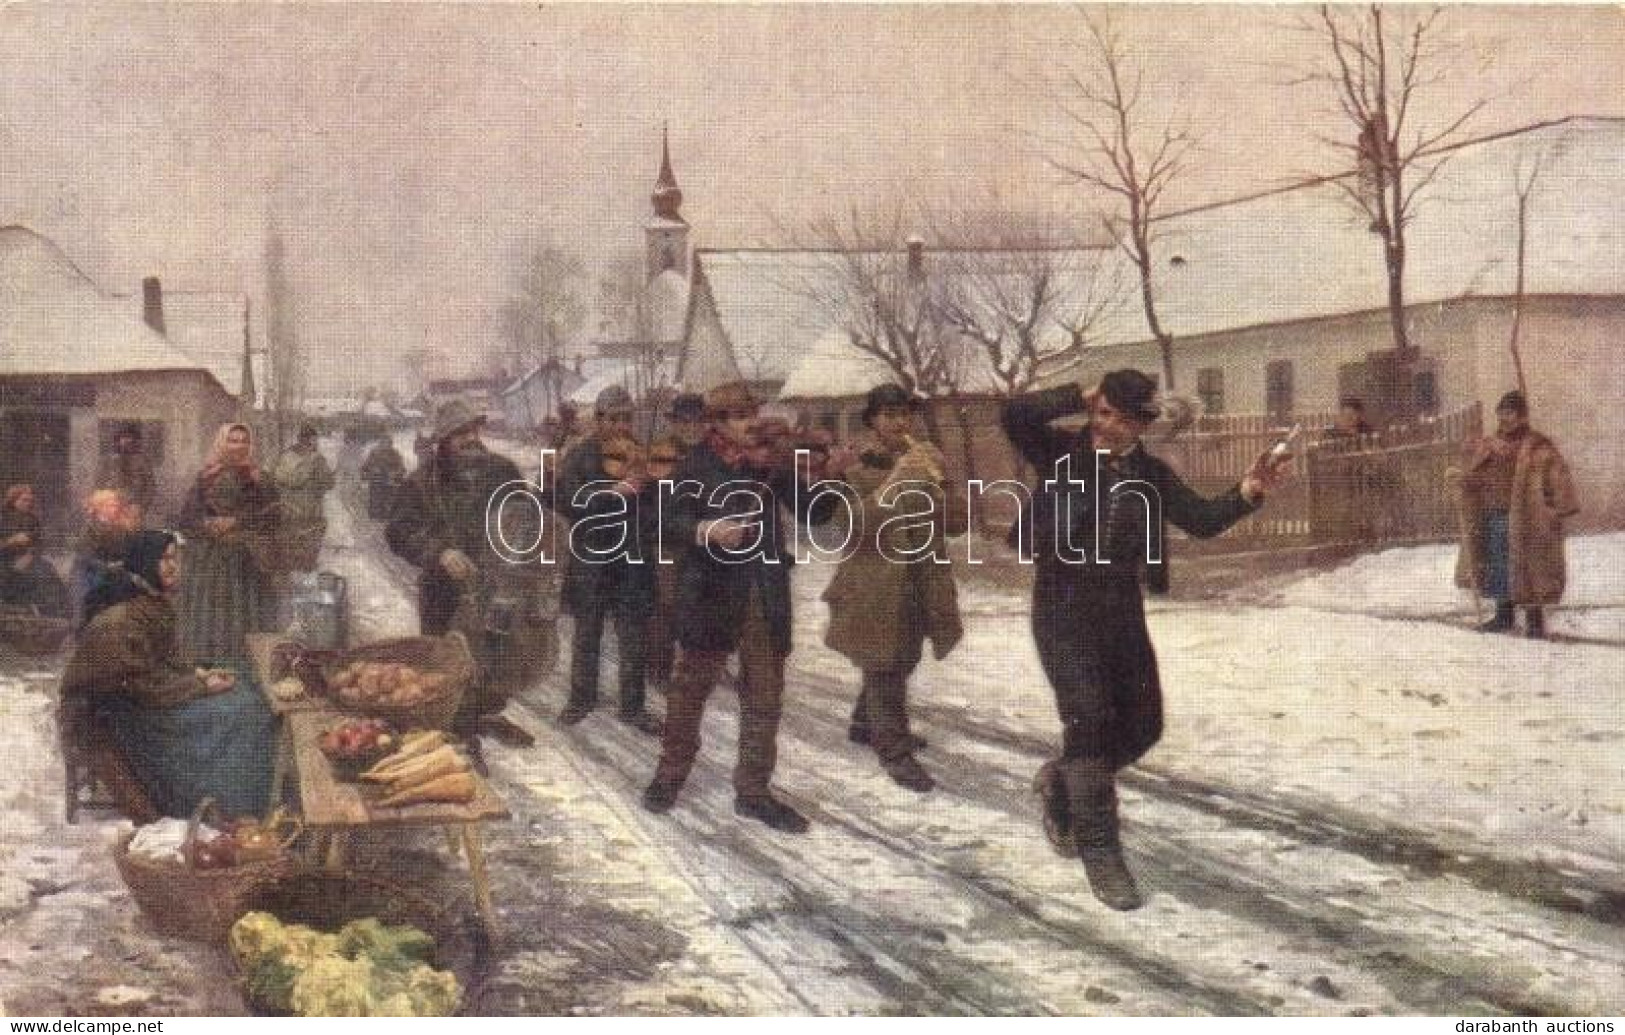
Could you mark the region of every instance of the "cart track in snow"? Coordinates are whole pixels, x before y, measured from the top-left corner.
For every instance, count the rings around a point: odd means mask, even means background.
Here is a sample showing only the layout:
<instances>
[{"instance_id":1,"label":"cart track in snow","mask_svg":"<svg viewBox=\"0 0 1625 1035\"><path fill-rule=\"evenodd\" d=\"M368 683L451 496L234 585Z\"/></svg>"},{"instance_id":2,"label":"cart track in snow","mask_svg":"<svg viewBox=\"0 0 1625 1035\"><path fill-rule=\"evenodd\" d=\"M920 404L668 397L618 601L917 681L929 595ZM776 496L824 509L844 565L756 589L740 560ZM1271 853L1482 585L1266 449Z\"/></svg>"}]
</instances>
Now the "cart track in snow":
<instances>
[{"instance_id":1,"label":"cart track in snow","mask_svg":"<svg viewBox=\"0 0 1625 1035\"><path fill-rule=\"evenodd\" d=\"M845 726L853 685L796 667L792 657L784 729L793 751L818 754L812 775L781 766L781 776L816 824L808 838L780 836L732 814L727 777L733 744L727 737L712 737L676 811L662 818L641 814L634 803L658 753L653 741L599 718L558 736L575 748L570 764L603 795L626 797L628 822L637 824L746 948L818 1012L1013 1013L1077 1012L1122 1002L1125 989L1135 990L1124 1012L1255 1014L1336 1010L1333 1000L1354 990L1345 1007L1376 1000L1378 1012L1594 1013L1598 1004L1559 994L1528 967L1511 974L1502 961L1439 950L1426 939L1439 929L1541 957L1547 964L1618 969L1623 893L1587 877L1443 848L1416 832L1372 828L1357 820L1152 769L1125 773L1124 787L1146 801L1130 805L1130 851L1153 891L1169 891L1200 925L1212 911L1239 925L1310 944L1295 955L1325 958L1315 999L1306 997L1303 975L1244 974L1182 955L1092 904L1077 862L1053 859L1015 871L979 865L975 851L913 833L842 804L848 779L875 770L873 755L845 744ZM913 710L938 740L923 756L944 782L923 804L946 801L995 815L1005 838L1041 841L1026 775L1053 752L1048 742L942 706L915 705ZM1182 834L1181 816L1272 839L1283 853L1301 849L1350 855L1384 872L1384 883L1454 882L1491 901L1511 899L1512 907L1471 913L1431 905L1427 888L1396 902L1417 928L1410 938L1382 899L1324 901L1312 884L1292 887L1254 862ZM886 902L886 883L864 887L877 870L977 918L996 917L1013 943L1071 961L1114 992L1079 998L1039 982L1024 992L1004 961L980 964L959 927L900 916ZM517 703L544 725L563 697L562 667ZM732 695L719 692L711 707L728 730L735 729ZM356 546L388 556L375 529L366 529ZM390 557L387 570L410 591L411 571ZM810 776L820 792L813 801L798 790ZM832 857L820 840L838 838ZM1055 874L1072 894L1055 893Z\"/></svg>"}]
</instances>

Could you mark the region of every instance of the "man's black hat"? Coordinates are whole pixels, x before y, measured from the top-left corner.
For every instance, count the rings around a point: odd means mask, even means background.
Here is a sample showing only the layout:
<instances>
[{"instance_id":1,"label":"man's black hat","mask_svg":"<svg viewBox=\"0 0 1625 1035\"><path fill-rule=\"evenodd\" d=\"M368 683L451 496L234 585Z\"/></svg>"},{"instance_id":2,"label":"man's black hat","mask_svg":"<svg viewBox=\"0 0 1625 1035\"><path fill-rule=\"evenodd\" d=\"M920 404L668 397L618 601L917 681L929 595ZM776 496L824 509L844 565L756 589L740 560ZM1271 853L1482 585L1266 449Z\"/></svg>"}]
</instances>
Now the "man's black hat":
<instances>
[{"instance_id":1,"label":"man's black hat","mask_svg":"<svg viewBox=\"0 0 1625 1035\"><path fill-rule=\"evenodd\" d=\"M695 393L680 393L673 398L668 409L667 419L674 422L679 421L699 421L704 419L705 413L705 404L703 396Z\"/></svg>"},{"instance_id":2,"label":"man's black hat","mask_svg":"<svg viewBox=\"0 0 1625 1035\"><path fill-rule=\"evenodd\" d=\"M920 408L920 401L898 385L889 383L877 386L869 391L861 417L864 426L871 426L874 416L884 409L904 409L915 411Z\"/></svg>"},{"instance_id":3,"label":"man's black hat","mask_svg":"<svg viewBox=\"0 0 1625 1035\"><path fill-rule=\"evenodd\" d=\"M1527 399L1521 391L1513 390L1502 396L1496 406L1497 411L1510 411L1524 416L1528 416L1528 408Z\"/></svg>"},{"instance_id":4,"label":"man's black hat","mask_svg":"<svg viewBox=\"0 0 1625 1035\"><path fill-rule=\"evenodd\" d=\"M1131 419L1144 423L1153 423L1161 414L1161 409L1156 400L1157 381L1140 371L1132 369L1124 369L1110 372L1103 377L1100 384L1100 392L1114 408Z\"/></svg>"}]
</instances>

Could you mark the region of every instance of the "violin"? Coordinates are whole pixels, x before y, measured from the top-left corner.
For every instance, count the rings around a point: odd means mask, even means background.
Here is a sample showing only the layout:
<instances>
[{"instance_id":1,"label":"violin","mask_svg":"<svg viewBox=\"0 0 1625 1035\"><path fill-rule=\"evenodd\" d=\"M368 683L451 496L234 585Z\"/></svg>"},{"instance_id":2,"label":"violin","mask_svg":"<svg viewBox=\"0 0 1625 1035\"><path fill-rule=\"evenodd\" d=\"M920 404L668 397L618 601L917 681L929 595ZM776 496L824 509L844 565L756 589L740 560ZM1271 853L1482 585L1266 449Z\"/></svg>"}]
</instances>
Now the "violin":
<instances>
[{"instance_id":1,"label":"violin","mask_svg":"<svg viewBox=\"0 0 1625 1035\"><path fill-rule=\"evenodd\" d=\"M680 458L676 443L670 439L660 439L646 449L632 438L618 437L606 441L602 447L602 467L605 477L617 481L665 480L672 477Z\"/></svg>"}]
</instances>

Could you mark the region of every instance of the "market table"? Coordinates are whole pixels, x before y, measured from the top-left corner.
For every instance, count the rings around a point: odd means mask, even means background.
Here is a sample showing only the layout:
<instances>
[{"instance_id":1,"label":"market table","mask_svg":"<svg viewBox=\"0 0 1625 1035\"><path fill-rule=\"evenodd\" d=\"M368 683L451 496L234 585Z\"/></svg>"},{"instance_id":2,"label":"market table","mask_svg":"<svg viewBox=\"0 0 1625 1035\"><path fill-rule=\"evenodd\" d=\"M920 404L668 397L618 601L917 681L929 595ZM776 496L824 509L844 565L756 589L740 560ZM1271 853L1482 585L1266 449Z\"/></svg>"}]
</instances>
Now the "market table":
<instances>
[{"instance_id":1,"label":"market table","mask_svg":"<svg viewBox=\"0 0 1625 1035\"><path fill-rule=\"evenodd\" d=\"M308 696L290 701L279 700L269 689L276 674L272 664L277 645L283 641L275 635L254 634L248 640L250 656L270 706L280 721L277 756L278 791L289 767L297 774L301 815L306 828L327 838L327 866L334 869L343 868L349 834L356 829L419 826L443 826L454 851L460 850L468 862L477 908L490 936L497 936L494 911L484 859L480 823L511 817L501 799L480 774L472 773L477 793L468 803L424 803L389 808L368 800L361 784L338 779L318 744L322 733L350 717L330 707L325 700Z\"/></svg>"}]
</instances>

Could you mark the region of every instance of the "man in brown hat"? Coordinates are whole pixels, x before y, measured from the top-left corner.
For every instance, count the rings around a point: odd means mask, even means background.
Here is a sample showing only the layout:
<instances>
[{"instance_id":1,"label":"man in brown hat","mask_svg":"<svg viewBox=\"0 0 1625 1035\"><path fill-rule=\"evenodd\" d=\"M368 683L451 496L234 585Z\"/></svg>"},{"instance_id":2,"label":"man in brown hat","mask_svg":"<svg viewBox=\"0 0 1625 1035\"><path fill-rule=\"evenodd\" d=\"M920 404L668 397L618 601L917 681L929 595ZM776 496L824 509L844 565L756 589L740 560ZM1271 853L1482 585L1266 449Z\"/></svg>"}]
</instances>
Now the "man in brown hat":
<instances>
[{"instance_id":1,"label":"man in brown hat","mask_svg":"<svg viewBox=\"0 0 1625 1035\"><path fill-rule=\"evenodd\" d=\"M467 634L485 676L500 667L516 614L492 606L500 599L524 596L522 582L534 572L503 562L490 547L487 536L487 508L500 487L522 480L514 463L486 449L479 435L486 417L459 399L440 404L427 434L429 449L424 462L402 484L385 536L392 550L419 569L420 628L424 635L444 635L455 627ZM488 734L512 746L530 746L534 737L499 714L515 688L503 680L481 678L465 698L456 721L460 732ZM514 542L533 542L526 530L513 531ZM492 627L492 617L499 618L503 628Z\"/></svg>"},{"instance_id":2,"label":"man in brown hat","mask_svg":"<svg viewBox=\"0 0 1625 1035\"><path fill-rule=\"evenodd\" d=\"M667 501L663 533L669 547L684 551L679 574L676 630L681 651L667 697L667 713L660 762L643 796L644 808L660 814L672 809L696 759L705 703L730 654L739 654L741 672L738 759L733 775L736 812L781 831L801 833L809 826L803 814L771 793L786 660L791 648L790 574L795 555L786 545L781 508L800 508L795 519L820 524L834 512L834 495L814 497L796 482L794 467L782 456L764 464L764 452L754 439L759 405L745 385L736 383L713 390L704 399L712 428L673 475L682 490Z\"/></svg>"},{"instance_id":3,"label":"man in brown hat","mask_svg":"<svg viewBox=\"0 0 1625 1035\"><path fill-rule=\"evenodd\" d=\"M1156 381L1137 370L1120 370L1109 373L1087 394L1077 385L1015 396L1005 406L1001 420L1006 434L1043 480L1018 528L1036 564L1031 620L1040 661L1053 688L1063 729L1062 756L1040 771L1039 788L1045 799L1045 829L1058 852L1081 857L1092 892L1102 903L1121 911L1143 904L1121 852L1114 773L1143 756L1161 736L1162 706L1156 661L1144 617L1141 581L1166 581L1162 523L1168 521L1197 537L1215 536L1259 507L1265 493L1283 474L1289 453L1265 453L1235 488L1211 500L1195 494L1168 465L1145 450L1140 438L1159 416ZM1051 426L1052 420L1087 412L1088 424L1078 432Z\"/></svg>"}]
</instances>

